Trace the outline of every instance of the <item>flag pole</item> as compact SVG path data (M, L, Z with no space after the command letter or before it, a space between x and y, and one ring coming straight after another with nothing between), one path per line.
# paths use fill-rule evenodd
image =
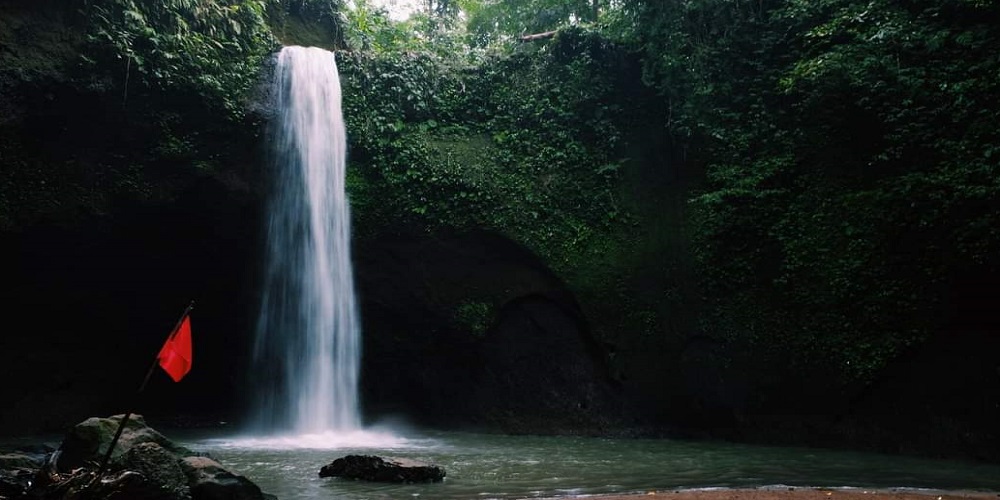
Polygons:
M106 452L95 474L94 480L100 477L109 462L115 447L121 436L126 425L132 414L132 411L126 411ZM136 393L136 397L143 392L147 384L159 361L159 350ZM194 306L194 300L192 300L183 312L168 336L167 342L178 332L182 323Z

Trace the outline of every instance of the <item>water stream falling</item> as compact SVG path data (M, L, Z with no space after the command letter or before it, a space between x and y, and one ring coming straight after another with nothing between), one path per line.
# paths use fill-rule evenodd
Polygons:
M360 327L356 304L350 249L350 207L345 191L346 135L341 106L341 88L334 54L320 48L291 46L283 48L278 56L274 91L277 113L274 124L272 168L276 177L267 215L264 282L253 356L256 379L252 389L261 393L256 405L257 432L308 435L351 432L360 429L357 389L360 353Z

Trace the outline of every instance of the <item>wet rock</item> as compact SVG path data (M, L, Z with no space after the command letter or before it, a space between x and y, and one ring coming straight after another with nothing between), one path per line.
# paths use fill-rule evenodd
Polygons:
M93 463L100 463L106 453L124 415L116 415L108 418L91 417L73 427L65 437L59 449L60 453L57 463L58 470L64 472ZM156 443L166 450L181 457L195 455L193 451L177 445L158 432L147 425L141 415L131 415L111 456L113 462L133 447L143 443Z
M5 470L18 468L31 469L37 469L42 465L43 459L19 452L13 452L0 454L0 470Z
M350 455L337 459L320 469L319 477L339 477L377 482L404 483L429 482L441 482L445 476L445 470L439 466L404 458L355 455Z
M32 471L25 469L5 469L0 469L0 499L12 498L11 499L21 498L25 496L30 486L33 475Z
M48 455L55 451L53 448L43 445L26 447L8 452L0 452L0 499L9 499L21 498L27 494L36 473L44 464Z
M215 461L176 444L145 424L142 416L133 416L127 424L116 446L108 468L98 477L96 469L106 452L123 415L109 418L91 418L77 425L69 432L58 450L47 447L38 447L0 454L0 499L69 500L270 500L276 497L262 493L259 487L246 478L233 473Z
M189 487L189 480L182 468L179 458L156 443L146 442L132 447L123 455L118 465L121 470L135 472L141 475L141 480L130 483L130 488L126 497L131 498L141 498L153 500L191 500L192 496Z
M243 476L232 473L217 462L207 457L187 457L182 460L181 465L188 479L192 500L266 500L273 497L262 493L259 487Z

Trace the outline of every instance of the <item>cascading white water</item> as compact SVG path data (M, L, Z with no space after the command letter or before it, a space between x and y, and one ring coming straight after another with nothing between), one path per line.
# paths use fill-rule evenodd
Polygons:
M360 331L351 261L349 203L345 193L346 135L341 106L341 88L334 54L321 48L285 46L278 55L275 83L276 114L272 167L277 178L267 215L264 285L254 353L255 390L261 392L257 407L258 432L313 434L356 430L360 425L357 390L360 354Z

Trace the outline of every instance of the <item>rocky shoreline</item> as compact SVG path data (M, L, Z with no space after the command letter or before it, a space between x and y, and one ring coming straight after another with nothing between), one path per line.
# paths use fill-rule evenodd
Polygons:
M91 417L73 427L65 436L58 448L41 445L26 446L7 452L0 452L0 500L277 500L274 496L265 493L250 480L229 470L211 457L177 445L149 426L141 415L117 415L107 418ZM120 432L116 446L111 447L120 426Z

